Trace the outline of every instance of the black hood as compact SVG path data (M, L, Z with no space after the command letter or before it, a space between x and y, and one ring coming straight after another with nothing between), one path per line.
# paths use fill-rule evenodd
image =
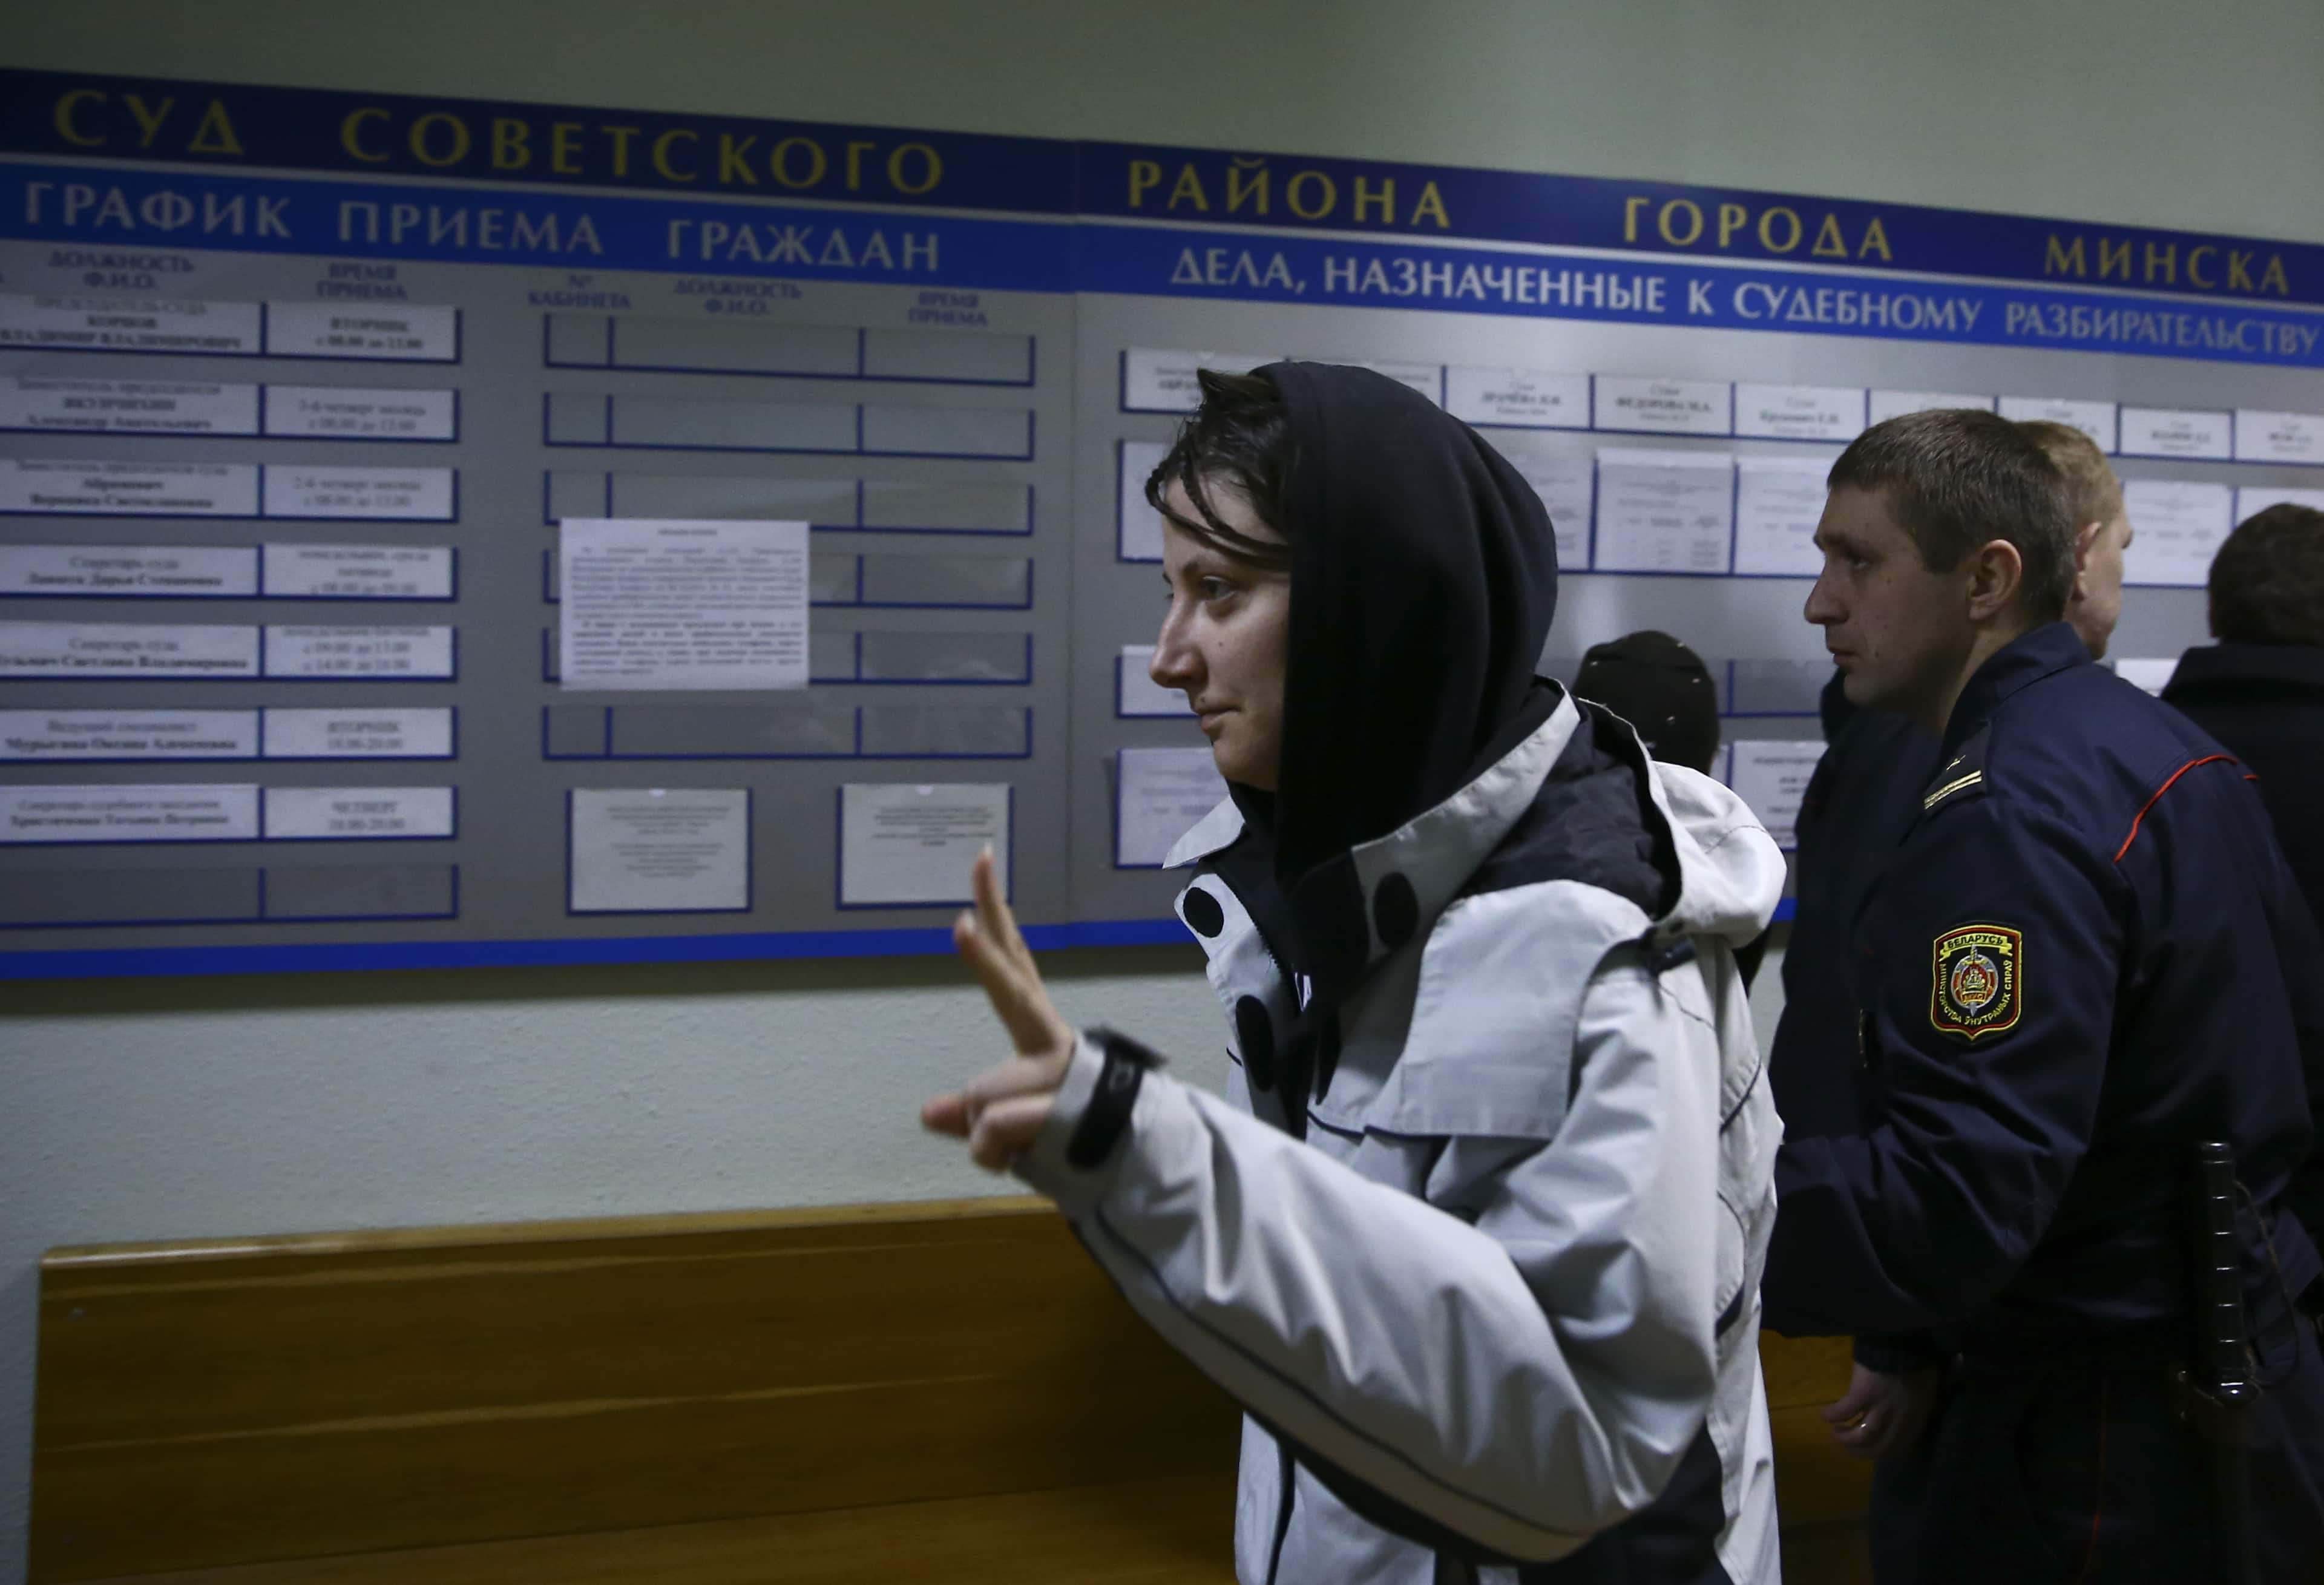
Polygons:
M1293 451L1286 494L1294 567L1279 791L1271 798L1238 788L1236 797L1268 849L1266 868L1299 921L1294 959L1341 956L1322 941L1348 928L1337 916L1353 888L1334 879L1351 848L1388 834L1465 786L1545 721L1559 695L1535 673L1555 611L1556 562L1553 527L1536 493L1480 436L1406 386L1369 369L1281 362L1257 371L1275 383L1287 409ZM1362 935L1361 898L1354 898L1354 932Z

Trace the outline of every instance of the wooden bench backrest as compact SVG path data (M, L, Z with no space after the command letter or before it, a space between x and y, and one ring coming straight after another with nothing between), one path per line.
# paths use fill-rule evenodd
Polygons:
M56 1250L42 1263L32 1507L32 1578L43 1581L991 1494L1231 1467L1236 1415L1226 1399L1152 1337L1044 1203L982 1201L775 1214L665 1218Z

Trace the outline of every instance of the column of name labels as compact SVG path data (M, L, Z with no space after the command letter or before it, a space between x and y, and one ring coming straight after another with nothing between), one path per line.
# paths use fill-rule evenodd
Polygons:
M142 515L355 521L372 520L449 521L456 517L456 475L451 468L379 468L329 465L0 459L0 515Z
M1593 567L1597 571L1720 575L1729 570L1732 536L1735 473L1733 458L1727 454L1611 449L1598 452L1596 532Z
M1791 741L1746 740L1733 742L1728 774L1729 787L1745 801L1782 849L1788 852L1796 847L1795 824L1805 788L1826 748L1819 740Z
M1227 787L1208 748L1123 749L1117 753L1115 863L1118 868L1161 866L1176 842L1227 797Z
M302 301L247 302L55 294L0 293L0 348L180 355L295 357L410 362L456 362L460 350L460 310L447 306L368 303L357 307Z
M237 710L128 709L0 709L0 760L23 762L410 759L454 758L454 711L449 707L266 707Z
M680 912L742 912L752 904L751 795L747 788L580 789L569 792L568 908L573 913Z
M456 552L446 546L376 546L272 543L263 546L184 546L32 544L0 545L0 594L124 598L261 597L348 600L449 600L455 596Z
M457 393L453 390L344 389L298 385L23 377L0 381L0 430L127 435L246 437L398 441L450 441L457 438Z
M808 528L805 522L574 519L565 521L559 538L559 671L565 689L801 689L808 683Z
M451 679L456 675L456 630L449 626L184 625L0 621L0 677L309 677Z
M2211 561L2233 524L2234 500L2228 485L2202 482L2135 480L2123 484L2125 512L2133 527L2133 540L2124 557L2124 580L2131 585L2200 587L2208 583Z
M839 812L838 905L844 907L939 906L967 903L973 899L973 867L980 852L991 849L1006 894L1010 882L1013 789L1009 784L915 784L850 783L841 788Z

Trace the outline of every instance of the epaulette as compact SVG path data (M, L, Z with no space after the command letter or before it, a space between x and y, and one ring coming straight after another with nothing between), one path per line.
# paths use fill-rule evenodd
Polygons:
M1946 761L1925 789L1922 800L1922 812L1924 816L1961 799L1982 796L1987 786L1986 756L1989 735L1989 724L1980 725Z

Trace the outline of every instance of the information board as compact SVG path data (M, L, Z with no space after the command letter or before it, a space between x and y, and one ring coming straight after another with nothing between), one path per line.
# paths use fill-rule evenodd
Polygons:
M0 976L941 951L975 853L992 846L1036 945L1176 939L1160 852L1222 790L1182 701L1143 675L1161 603L1159 530L1141 484L1195 395L1194 371L1291 356L1370 364L1488 432L1549 503L1566 576L1545 668L1567 676L1586 646L1646 626L1678 634L1712 661L1729 720L1723 769L1782 828L1813 751L1821 644L1802 618L1823 469L1867 423L1918 407L1969 403L2081 426L2118 458L2137 532L2118 653L2154 659L2200 641L2209 555L2234 521L2271 500L2324 498L2324 249L2278 244L1661 185L844 126L21 72L0 74Z

